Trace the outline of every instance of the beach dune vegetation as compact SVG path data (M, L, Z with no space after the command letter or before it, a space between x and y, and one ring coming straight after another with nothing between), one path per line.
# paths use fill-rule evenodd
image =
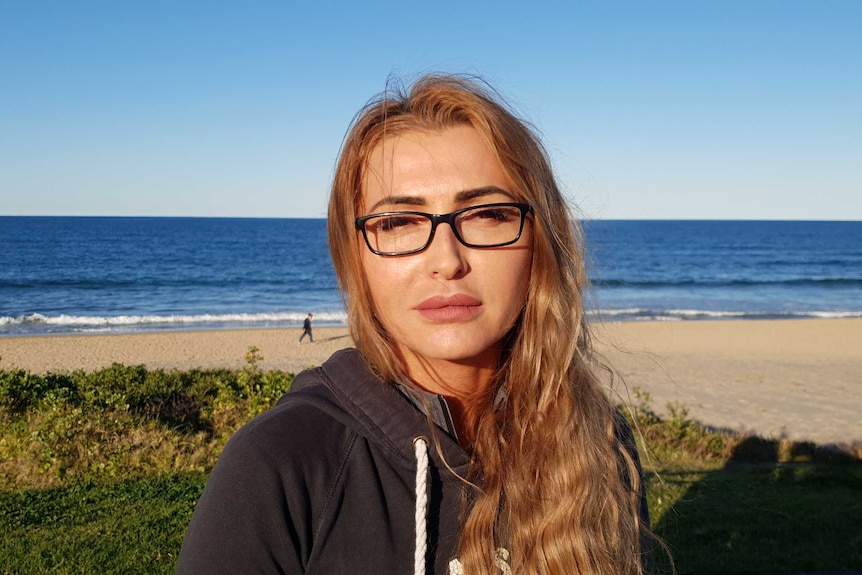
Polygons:
M149 370L144 366L126 366L118 364L92 372L51 373L38 376L24 370L2 370L0 376L0 489L16 489L58 487L73 481L93 481L144 477L154 473L199 472L211 469L229 436L246 421L272 406L289 388L294 375L276 371L262 371L257 364L262 359L256 348L250 348L243 370Z

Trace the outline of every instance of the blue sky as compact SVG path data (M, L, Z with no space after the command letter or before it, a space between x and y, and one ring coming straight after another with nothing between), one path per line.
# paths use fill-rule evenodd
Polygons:
M566 193L586 218L862 219L862 2L849 1L507 2L503 1L365 2L53 2L0 0L0 215L119 215L323 217L333 165L342 137L354 113L395 74L408 78L429 69L483 74L541 132Z

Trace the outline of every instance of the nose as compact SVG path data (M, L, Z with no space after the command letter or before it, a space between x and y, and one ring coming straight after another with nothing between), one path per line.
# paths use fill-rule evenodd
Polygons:
M465 257L466 248L457 238L449 222L438 225L430 244L424 253L426 264L429 274L446 279L453 279L461 276L467 271L467 263Z

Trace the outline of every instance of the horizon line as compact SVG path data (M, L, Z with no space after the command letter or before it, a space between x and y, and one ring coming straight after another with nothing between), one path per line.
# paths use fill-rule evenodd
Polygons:
M42 218L137 219L227 219L286 220L290 219L319 220L326 220L328 217L312 216L253 216L245 215L239 216L221 215L112 215L98 214L94 215L78 214L0 214L0 218ZM793 218L771 217L739 217L735 218L721 217L714 218L704 217L643 217L639 218L627 217L577 217L576 220L580 222L601 221L653 221L657 222L670 221L692 221L735 222L739 221L766 222L862 222L862 218Z

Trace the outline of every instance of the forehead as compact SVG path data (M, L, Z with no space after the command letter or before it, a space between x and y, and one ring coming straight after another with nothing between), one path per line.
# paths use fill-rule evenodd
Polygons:
M438 131L412 131L383 139L369 154L363 176L360 203L364 207L370 208L380 203L392 205L405 204L412 205L439 204L456 201L455 196L464 197L463 191L496 188L503 195L515 196L498 159L479 132L468 126L457 126Z

